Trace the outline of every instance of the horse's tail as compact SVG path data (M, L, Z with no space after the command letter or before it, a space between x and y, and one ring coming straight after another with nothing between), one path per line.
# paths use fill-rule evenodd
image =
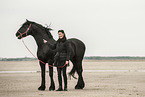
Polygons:
M76 70L74 64L72 70L68 73L71 80L71 75L74 79L78 79L74 76Z

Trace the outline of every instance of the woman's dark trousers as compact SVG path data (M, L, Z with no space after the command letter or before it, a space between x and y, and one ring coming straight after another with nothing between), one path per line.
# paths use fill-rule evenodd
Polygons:
M62 91L63 90L62 87L62 73L63 73L64 87L64 91L67 91L67 79L66 70L67 66L62 67L64 68L59 68L57 67L58 78L59 86L58 90L56 91Z

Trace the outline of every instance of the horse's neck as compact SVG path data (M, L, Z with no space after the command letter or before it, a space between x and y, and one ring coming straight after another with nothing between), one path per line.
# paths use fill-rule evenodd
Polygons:
M48 37L48 35L46 31L41 29L37 27L37 28L33 30L33 35L32 35L34 38L39 48L40 47L44 44L44 43L43 39L47 41L52 44L55 44L55 39L54 41L53 37Z

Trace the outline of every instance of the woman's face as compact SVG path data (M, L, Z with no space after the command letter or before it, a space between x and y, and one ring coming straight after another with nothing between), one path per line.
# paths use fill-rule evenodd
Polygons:
M62 39L64 36L65 35L61 32L58 33L60 39Z

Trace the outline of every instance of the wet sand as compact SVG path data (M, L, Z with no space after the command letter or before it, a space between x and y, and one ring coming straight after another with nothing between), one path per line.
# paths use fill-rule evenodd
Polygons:
M20 62L12 61L0 61L0 97L58 97L56 96L63 97L145 97L145 71L144 73L145 67L145 62L143 61L108 61L104 60L106 61L84 61L83 64L84 71L83 74L86 86L83 90L75 90L74 88L78 80L74 79L68 80L68 91L56 92L58 91L50 91L48 90L49 86L49 77L47 72L46 77L46 90L44 91L38 91L38 88L40 84L41 79L40 78L40 68L38 62L39 61L18 61ZM54 78L56 89L58 88L57 76L56 72L56 68L54 68ZM69 68L68 66L68 72L69 72L72 66L72 64L71 63ZM46 70L48 71L48 67Z

